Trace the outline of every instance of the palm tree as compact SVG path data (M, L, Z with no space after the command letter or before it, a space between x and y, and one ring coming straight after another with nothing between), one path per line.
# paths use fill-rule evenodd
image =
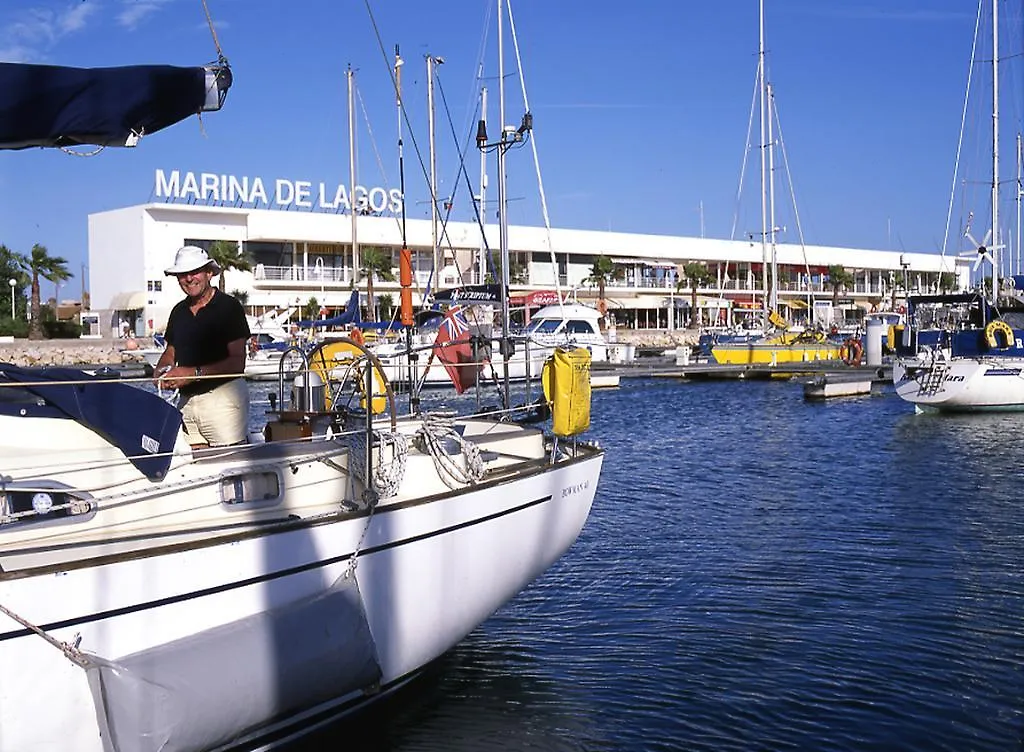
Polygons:
M0 317L9 315L13 309L11 297L18 304L17 308L22 309L25 307L19 303L23 298L23 290L29 284L29 279L24 270L24 263L25 257L16 253L4 245L0 244ZM15 285L10 285L8 281L14 279Z
M943 272L939 274L938 283L938 288L943 294L956 289L957 285L957 280L956 275L950 272Z
M40 276L53 283L66 281L73 276L67 269L67 260L58 256L50 256L48 250L40 244L35 244L28 256L17 255L18 260L24 270L31 275L30 312L29 339L36 340L43 339L39 281Z
M218 282L218 286L221 292L225 291L225 272L231 269L242 271L252 271L252 262L245 253L241 251L237 242L233 241L218 240L211 243L208 249L208 254L222 269Z
M360 273L366 277L367 285L368 309L368 321L376 321L375 301L373 288L374 276L378 277L382 280L391 282L395 281L392 264L392 256L390 250L374 246L370 246L361 248L360 259Z
M607 307L605 295L607 284L614 279L617 275L614 263L611 259L603 255L599 255L594 258L590 274L584 281L592 284L596 284L598 288L598 310L603 318L607 312Z
M697 302L698 287L707 286L715 277L704 263L696 262L687 262L681 269L682 275L676 286L676 291L680 292L688 286L691 291L691 328L699 328L699 314Z
M827 270L828 284L832 287L833 293L832 305L833 309L837 308L840 291L851 286L854 282L854 276L841 265L830 265Z
M320 310L321 306L320 303L315 296L311 296L302 307L302 315L307 319L316 319L320 314Z

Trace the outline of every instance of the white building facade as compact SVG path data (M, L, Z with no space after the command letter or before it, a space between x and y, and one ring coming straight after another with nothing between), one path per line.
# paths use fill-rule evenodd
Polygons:
M218 240L239 244L252 271L226 270L223 289L242 296L250 312L308 305L311 298L330 311L344 307L354 287L366 294L366 281L358 274L360 253L371 246L391 253L395 282L374 279L374 296L398 302L398 258L404 232L398 217L368 208L354 218L343 209L323 211L294 207L226 206L222 202L196 203L172 199L93 214L88 218L89 284L92 310L98 314L102 336L116 336L126 321L135 337L162 331L171 308L183 296L175 280L164 275L180 245L208 246ZM597 256L612 259L615 271L604 292L609 318L620 327L673 330L689 323L692 295L681 269L689 262L704 263L714 279L696 292L704 323L730 323L738 313L762 308L765 249L760 242L514 226L508 229L512 299L525 303L546 291L575 292L581 301L597 303L598 290L588 279ZM792 320L810 323L825 314L850 321L870 310L891 308L904 291L938 291L942 273L953 273L960 288L969 281L969 262L933 254L782 244L775 248L779 308ZM429 291L494 279L499 227L452 221L437 230L431 220L409 219L405 227L406 242L413 255L416 306ZM854 276L853 285L840 291L837 312L831 306L836 293L828 283L827 267L839 264ZM431 275L436 244L443 265L438 280Z

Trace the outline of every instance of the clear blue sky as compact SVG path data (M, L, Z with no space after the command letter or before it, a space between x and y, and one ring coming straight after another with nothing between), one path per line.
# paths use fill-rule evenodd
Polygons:
M515 0L513 7L553 226L690 236L704 231L709 238L730 236L757 63L758 7L756 0L687 1ZM75 292L86 260L88 214L152 200L155 168L342 183L349 181L345 70L351 63L366 112L357 114L360 183L397 186L396 115L386 62L363 0L208 0L222 46L236 77L224 111L192 119L145 138L137 149L110 149L90 159L39 149L0 153L0 242L24 253L37 241L70 261ZM931 252L941 245L977 7L966 0L766 0L769 75L776 89L784 145L807 243ZM157 63L195 66L216 58L200 0L4 0L0 7L0 60L86 66ZM389 58L398 43L405 61L404 93L417 142L427 150L425 54L445 57L438 77L452 118L438 105L440 195L449 195L458 168L451 128L462 138L475 129L476 69L483 48L489 77L495 72L494 0L371 0L372 10ZM510 220L515 223L541 224L532 158L526 149L509 156ZM428 217L426 182L407 134L406 148L407 202L409 217ZM757 186L743 189L741 232L760 229ZM517 125L522 109L517 79L510 78L506 121ZM465 189L459 186L453 217L471 218ZM1003 128L1018 130L1019 113L1007 113ZM471 176L479 172L475 152L466 165ZM492 124L495 120L496 82L491 78ZM790 219L784 241L797 239ZM381 176L374 150L379 151L387 178Z

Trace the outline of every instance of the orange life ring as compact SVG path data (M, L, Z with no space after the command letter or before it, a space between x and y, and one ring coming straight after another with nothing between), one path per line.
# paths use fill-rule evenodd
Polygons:
M842 345L839 352L841 360L847 365L860 365L863 352L863 347L859 339L849 338Z
M352 328L349 334L349 338L358 344L365 344L365 340L360 329L356 328Z

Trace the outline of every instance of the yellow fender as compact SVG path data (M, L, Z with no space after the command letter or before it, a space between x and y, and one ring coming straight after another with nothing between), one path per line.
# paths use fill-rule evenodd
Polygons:
M545 398L551 405L554 433L559 436L573 436L581 433L589 428L590 420L591 390L590 379L591 353L585 348L566 350L557 347L552 355L546 361L542 370L542 381Z
M987 346L991 349L995 349L1008 348L1014 344L1014 336L1013 329L1004 320L993 320L985 327L984 334ZM1003 344L999 344L999 340L998 335L1002 335L1003 340Z
M331 384L331 374L336 368L343 367L362 356L362 352L357 346L345 341L324 342L309 354L310 371L320 376L325 384ZM373 377L374 385L372 399L372 412L377 415L385 411L387 404L387 392L386 379L382 371L373 365ZM360 377L358 386L361 396L360 407L366 410L365 379ZM325 398L326 409L331 410L331 390L327 388Z

